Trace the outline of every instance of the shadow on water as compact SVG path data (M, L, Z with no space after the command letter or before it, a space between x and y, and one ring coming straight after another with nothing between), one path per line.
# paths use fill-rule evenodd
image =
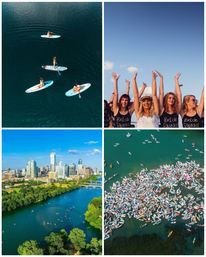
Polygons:
M204 227L196 227L190 230L191 232L187 231L182 224L180 225L176 225L175 227L170 225L166 226L166 231L173 231L172 235L169 238L163 239L158 235L154 233L152 234L145 234L140 236L138 235L134 235L130 237L115 237L114 239L106 240L104 244L104 251L105 255L204 255L204 246L203 248L204 241ZM195 237L195 243L192 242Z

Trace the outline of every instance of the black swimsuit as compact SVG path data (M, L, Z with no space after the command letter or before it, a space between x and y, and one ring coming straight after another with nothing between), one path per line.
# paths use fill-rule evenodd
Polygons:
M191 117L186 115L186 114L183 116L182 121L183 127L192 128L193 128L201 127L201 119L197 113L195 115Z
M128 113L124 115L122 114L118 111L117 115L113 118L115 118L115 127L122 127L126 128L127 127L131 127L131 116L128 110Z
M168 113L164 111L160 117L160 127L164 127L177 128L178 126L178 114L176 113L172 114L168 114Z

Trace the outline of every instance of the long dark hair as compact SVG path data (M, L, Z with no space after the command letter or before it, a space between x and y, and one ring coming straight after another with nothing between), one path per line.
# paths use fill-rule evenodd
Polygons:
M175 99L174 102L173 106L172 104L172 109L174 113L177 113L178 101L177 96L172 92L170 92L166 94L163 99L163 106L165 111L168 112L169 110L168 101L169 95L173 95Z
M128 99L128 103L126 107L127 111L129 109L130 103L130 99L129 95L125 94L123 94L120 98L119 103L119 107L121 110L121 102L122 98L127 98Z
M104 100L104 102L106 106L105 110L104 108L104 113L106 114L110 114L111 113L111 109L107 101L108 100Z

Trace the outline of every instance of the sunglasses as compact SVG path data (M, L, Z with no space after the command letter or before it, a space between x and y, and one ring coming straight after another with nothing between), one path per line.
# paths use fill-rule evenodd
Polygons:
M197 102L198 100L194 98L195 99L192 99L193 102Z

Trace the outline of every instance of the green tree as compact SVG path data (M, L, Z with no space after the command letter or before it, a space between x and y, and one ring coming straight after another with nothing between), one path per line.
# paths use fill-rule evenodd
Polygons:
M70 231L69 238L71 242L74 246L75 249L79 251L79 250L84 249L86 245L86 241L85 240L86 236L83 230L76 228L75 228Z
M88 209L84 215L85 215L85 220L92 226L98 229L102 230L102 197L98 197L100 198L95 198L89 203L88 208Z
M96 255L101 255L102 253L102 240L98 240L97 238L92 238L90 242L91 243L86 245L88 246L86 247L89 253L89 254Z
M68 242L68 236L67 232L63 229L58 233L51 232L50 235L45 237L45 240L48 246L48 254L51 255L59 254L63 254L63 255L68 253L68 245L67 240Z
M25 241L23 244L18 247L18 251L19 255L43 255L44 253L42 248L39 248L38 243L36 241L32 240L28 241Z

